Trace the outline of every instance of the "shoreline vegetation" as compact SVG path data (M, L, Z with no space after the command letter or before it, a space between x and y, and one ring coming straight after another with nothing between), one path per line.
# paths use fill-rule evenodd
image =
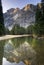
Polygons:
M24 37L29 37L27 36L31 37L30 36L34 38L43 39L44 39L44 36L38 37L34 35L29 34L31 35L26 34L28 35L5 35L0 37L0 41L3 40L5 40L13 38Z

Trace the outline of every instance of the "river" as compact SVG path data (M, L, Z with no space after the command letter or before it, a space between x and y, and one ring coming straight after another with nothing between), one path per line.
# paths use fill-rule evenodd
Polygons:
M32 37L27 36L29 37L22 37L14 38L6 40L0 41L0 65L44 65L44 39L37 39L36 37L36 39Z

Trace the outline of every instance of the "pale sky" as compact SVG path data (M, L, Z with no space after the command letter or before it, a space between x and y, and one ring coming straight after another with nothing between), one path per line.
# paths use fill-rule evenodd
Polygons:
M22 8L26 5L28 4L32 4L36 5L36 4L41 2L41 0L2 0L3 12L6 12L8 9L13 8L18 8L16 7L21 8Z

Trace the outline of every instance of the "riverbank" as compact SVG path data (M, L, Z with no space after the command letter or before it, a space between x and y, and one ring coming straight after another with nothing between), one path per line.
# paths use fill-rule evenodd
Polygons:
M43 37L40 37L34 36L30 34L31 35L8 35L2 36L0 37L0 41L3 40L5 40L13 38L24 37L28 36L32 36L33 38L44 39L44 35Z
M0 41L3 40L14 38L21 37L31 36L33 35L4 35L6 36L1 36L0 39Z

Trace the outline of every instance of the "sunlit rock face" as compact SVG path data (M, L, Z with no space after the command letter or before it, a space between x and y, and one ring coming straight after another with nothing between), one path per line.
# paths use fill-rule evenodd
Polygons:
M10 39L7 43L6 41L7 44L5 44L4 49L4 56L8 61L13 62L18 62L22 61L27 65L33 65L34 64L35 65L36 52L35 51L31 46L31 45L26 42L26 41L22 44L18 45L20 46L15 47L15 46Z
M42 5L41 7L41 3L36 4L38 5L39 9L41 9Z
M32 4L28 4L23 8L25 12L26 11L30 11L34 12L36 10L36 6Z
M14 11L14 13L16 13L21 10L18 8L17 7Z
M29 4L24 7L24 11L30 10L30 5Z

